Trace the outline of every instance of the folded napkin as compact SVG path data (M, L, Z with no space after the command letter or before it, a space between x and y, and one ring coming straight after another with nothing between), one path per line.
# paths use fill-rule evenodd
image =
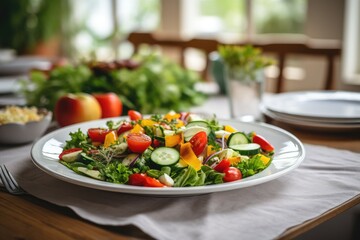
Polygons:
M5 163L23 188L29 193L39 198L61 206L69 207L77 214L83 218L98 224L115 226L132 225L136 226L152 237L158 239L220 239L225 236L230 239L273 239L281 235L285 230L318 216L346 201L360 194L360 154L347 151L312 145L305 145L307 155L304 161L298 168L284 176L263 184L242 189L196 196L167 198L143 196L109 192L82 187L58 180L43 172L33 165L29 155L30 145L0 151L0 162Z

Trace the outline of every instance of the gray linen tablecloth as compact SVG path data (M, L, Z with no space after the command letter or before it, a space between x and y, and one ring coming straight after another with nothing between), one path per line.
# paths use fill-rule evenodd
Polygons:
M38 169L32 162L29 153L32 145L26 145L0 150L0 164L5 163L23 188L29 193L39 198L61 206L69 207L78 215L97 224L119 226L132 224L138 227L151 236L157 239L219 239L225 236L231 239L273 239L282 234L285 230L318 216L346 201L360 194L360 154L347 151L312 145L305 145L307 155L300 167L286 175L267 183L238 190L189 197L167 198L140 196L109 192L82 187L61 181L50 176Z

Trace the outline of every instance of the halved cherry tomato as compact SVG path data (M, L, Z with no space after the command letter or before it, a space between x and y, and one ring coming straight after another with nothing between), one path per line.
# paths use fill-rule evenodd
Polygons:
M92 128L88 129L88 135L94 143L95 142L99 142L103 143L105 139L105 136L112 130L107 129L97 128Z
M165 185L163 184L158 180L154 178L150 177L147 176L145 179L145 181L144 186L151 187L165 187Z
M130 133L127 137L127 143L130 150L135 153L142 153L150 146L152 142L151 137L148 136L148 135L140 133Z
M231 164L229 159L222 159L224 160L220 161L220 163L214 167L214 170L218 172L222 172L226 169L230 167Z
M129 110L128 113L129 118L130 116L130 120L135 121L142 119L142 114L137 111L133 110Z
M146 174L142 173L134 173L129 176L129 179L128 184L136 186L144 186L146 178L147 178Z
M69 149L62 151L60 155L59 154L59 159L63 160L62 159L62 157L67 154L78 151L83 150L80 148L72 148L70 149Z
M128 184L131 185L138 186L157 187L165 187L165 185L163 184L158 180L154 178L148 176L144 173L134 173L129 176L129 179Z
M229 182L238 180L242 178L242 174L240 170L237 168L233 167L229 167L225 169L224 168L223 173L226 175L223 178L223 179L225 182Z
M131 123L127 122L123 122L119 127L117 130L117 132L118 136L123 133L132 129L133 127L133 125Z
M189 142L191 143L192 149L196 156L199 156L204 150L207 145L207 137L206 132L202 131L200 132L199 132L192 137Z
M255 143L259 144L262 150L266 152L270 152L274 151L274 147L263 137L259 135L255 135L257 134L253 135L252 139L253 143Z

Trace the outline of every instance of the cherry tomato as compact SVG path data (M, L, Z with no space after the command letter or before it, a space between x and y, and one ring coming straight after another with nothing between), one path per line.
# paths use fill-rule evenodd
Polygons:
M224 168L223 173L226 175L223 178L223 179L225 182L229 182L238 180L242 178L242 174L240 170L234 167L229 167L225 169Z
M117 134L118 136L123 133L132 129L133 127L131 123L127 122L123 122L119 127L117 130Z
M138 186L144 186L146 178L147 177L146 174L142 173L134 173L129 176L129 179L128 184Z
M262 150L266 152L270 152L274 151L274 147L263 137L259 135L253 135L252 139L253 143L255 143L259 144Z
M142 119L142 114L134 110L130 110L129 109L128 114L130 118L130 120L135 121Z
M150 177L147 176L145 180L144 186L151 187L165 187L165 185L163 184L158 180L154 178Z
M130 133L127 137L127 143L130 150L135 153L142 153L150 146L152 142L151 137L148 136L148 135L140 133Z
M63 160L62 159L62 157L67 154L78 151L83 150L80 148L72 148L70 149L65 150L59 155L59 159Z
M92 128L88 129L88 135L94 143L95 142L99 142L103 143L105 139L105 136L112 130L107 129L97 128Z
M101 107L102 113L102 114L101 118L116 117L121 115L122 113L122 103L120 99L115 93L110 92L108 93L96 94L92 94L99 103Z
M200 155L204 150L207 144L207 137L206 132L202 131L200 132L199 132L192 137L189 142L191 143L192 149L194 152L196 156Z
M219 164L215 166L214 170L218 172L222 172L226 169L230 167L231 164L229 160L227 159L223 159Z

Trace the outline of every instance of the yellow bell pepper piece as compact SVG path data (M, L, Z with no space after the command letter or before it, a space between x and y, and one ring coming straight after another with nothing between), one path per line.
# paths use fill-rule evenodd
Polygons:
M106 134L104 143L104 147L106 148L115 143L118 138L115 132L116 131L112 131L110 132L107 134Z
M185 161L186 163L192 167L197 171L201 169L202 164L201 162L196 156L192 149L191 144L192 143L188 142L180 145L180 155L181 159Z
M241 158L239 157L230 157L228 160L230 161L231 165L235 165L239 163L241 160Z
M183 167L187 167L189 165L182 159L179 160L179 165Z
M213 150L215 149L215 147L211 145L208 145L207 148L207 154L206 152L207 156L209 156L217 151Z
M182 120L178 119L176 125L174 125L178 128L182 127L183 125L184 127L184 122Z
M168 112L170 113L167 113L164 117L166 120L171 121L172 119L176 119L180 118L181 115L178 113L172 112Z
M150 119L144 119L142 120L141 121L141 126L145 127L146 126L152 126L156 124L156 122Z
M260 156L260 159L266 166L270 160L270 158L262 154L257 154Z
M176 135L165 136L165 146L168 147L173 147L179 144L181 141L182 140L181 135L175 134Z
M137 124L133 127L133 129L129 131L132 133L144 133L144 129L138 124Z
M237 130L231 126L229 125L225 125L224 128L224 130L231 133L236 132L237 132Z

